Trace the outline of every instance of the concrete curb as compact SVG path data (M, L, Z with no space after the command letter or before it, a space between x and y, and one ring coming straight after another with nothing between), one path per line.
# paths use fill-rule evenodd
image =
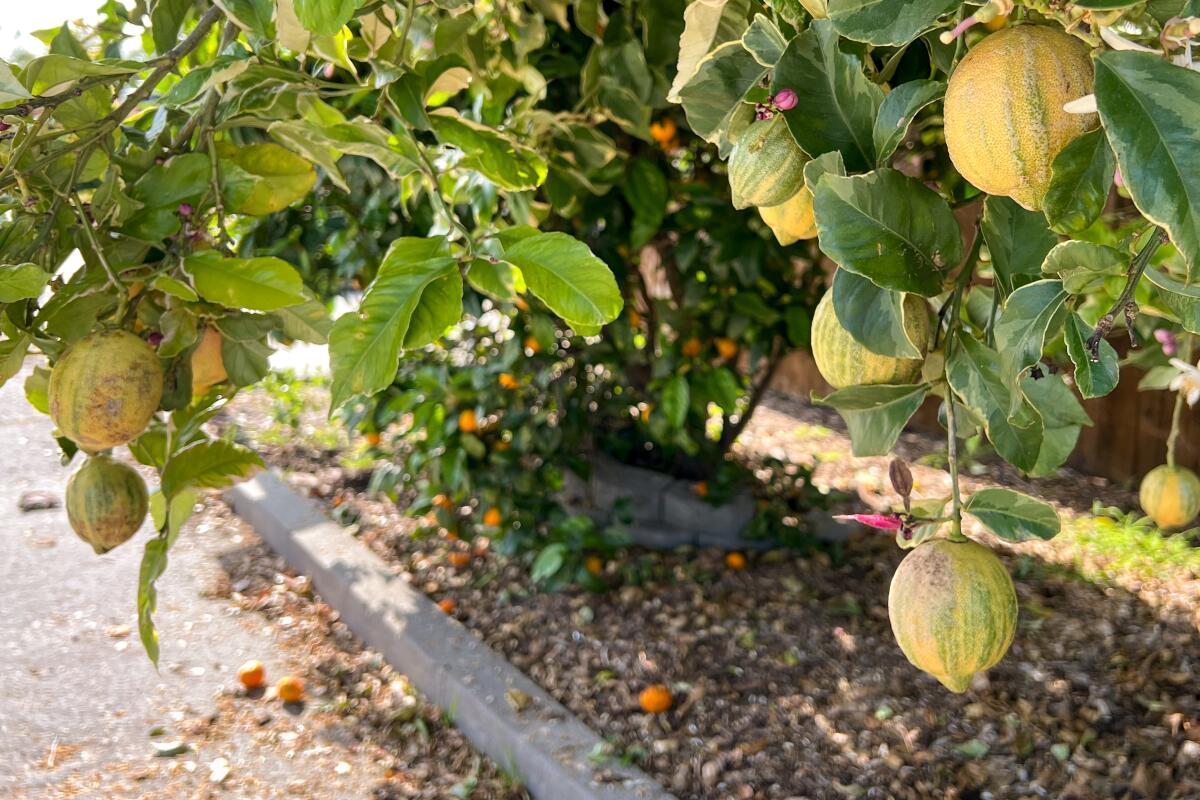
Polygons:
M226 491L224 497L239 516L246 520L266 543L298 571L310 576L317 590L356 634L380 653L438 705L452 714L455 724L475 746L523 782L533 796L542 800L674 800L654 780L639 770L611 762L599 767L588 758L603 741L553 698L392 571L382 559L327 518L311 500L299 496L274 472L265 472ZM527 694L529 701L519 713L508 698Z

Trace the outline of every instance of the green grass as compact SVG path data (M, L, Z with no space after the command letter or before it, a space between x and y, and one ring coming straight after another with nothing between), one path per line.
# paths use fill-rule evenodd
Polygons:
M1081 516L1067 522L1061 535L1079 551L1075 558L1075 568L1087 579L1127 577L1143 578L1162 577L1170 573L1189 571L1200 575L1200 550L1196 529L1179 533L1170 533L1157 528L1145 518L1135 514L1124 514L1112 509L1096 509L1093 514Z

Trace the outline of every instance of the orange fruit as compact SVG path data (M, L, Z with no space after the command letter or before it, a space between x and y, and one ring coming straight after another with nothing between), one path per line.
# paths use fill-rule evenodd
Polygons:
M515 305L519 310L528 312L530 309L528 303L522 298L518 297L514 302Z
M445 533L446 538L451 541L459 541L460 538L457 532L448 529Z
M673 699L670 689L666 685L658 684L646 688L639 694L639 705L644 712L652 714L664 713L672 707Z
M642 423L648 423L652 411L654 407L653 404L648 403L641 406L639 415Z
M503 452L509 450L511 447L511 443L505 440L501 440L496 442L494 446L494 450L498 452Z
M447 510L451 510L453 507L452 501L444 494L439 493L433 497L431 502L433 506Z
M665 117L650 124L650 132L653 139L660 145L665 145L673 140L677 131L677 126L673 119L669 117Z
M502 524L503 520L502 514L498 508L492 507L487 510L483 516L482 520L484 525L494 527L498 527Z
M640 327L642 319L640 314L635 310L629 310L629 320L631 327L636 328Z
M727 338L717 338L715 341L716 347L721 358L727 360L732 360L737 354L739 350L737 343Z
M248 690L252 690L261 688L266 684L265 673L265 669L262 663L256 660L250 660L245 663L238 669L237 674L239 682Z
M437 605L440 610L446 614L451 615L456 611L456 601L452 598L448 597L438 601Z
M466 409L459 414L458 421L459 429L468 433L472 433L478 430L478 422L474 410L470 409Z
M681 352L685 357L692 358L699 356L703 349L701 341L697 338L691 337L684 342L681 348Z
M540 350L540 345L535 337L531 336L526 337L523 343L525 349L537 354Z
M598 556L592 555L585 558L585 569L593 576L598 577L602 575L604 568L604 561Z
M735 551L726 554L724 560L726 566L730 569L736 571L740 571L745 569L747 565L747 560L744 554Z
M521 385L519 380L509 373L501 373L498 378L498 382L502 389L517 389Z
M470 553L455 551L448 554L447 559L452 566L458 569L463 569L469 566L471 559Z
M289 703L293 703L300 702L304 697L305 688L303 679L296 676L289 675L280 679L276 686L276 691L277 695L282 702Z
M365 437L367 444L371 446L376 446L380 444L381 440L381 435L377 432L368 432Z
M697 496L703 499L708 496L708 487L707 482L702 480L697 482L693 485L693 490Z

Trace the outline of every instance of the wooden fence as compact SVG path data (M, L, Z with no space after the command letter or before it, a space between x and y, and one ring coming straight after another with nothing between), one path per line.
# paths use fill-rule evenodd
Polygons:
M1085 401L1084 405L1095 426L1083 430L1069 463L1082 471L1120 481L1137 480L1149 470L1165 461L1165 442L1169 433L1175 396L1167 391L1137 392L1137 384L1142 374L1141 370L1128 367L1123 369L1118 387L1107 397ZM776 373L772 388L807 400L813 391L823 396L829 390L808 353L796 352L787 356ZM1177 463L1200 470L1200 411L1185 408L1184 421L1176 449ZM936 419L937 397L925 404L910 424L912 428L928 432L941 430Z

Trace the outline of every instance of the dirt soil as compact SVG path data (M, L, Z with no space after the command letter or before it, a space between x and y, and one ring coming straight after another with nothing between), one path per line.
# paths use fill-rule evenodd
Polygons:
M136 763L105 765L104 769L77 771L23 799L62 800L78 798L190 800L236 798L304 800L401 799L529 800L529 795L472 747L437 707L428 702L374 652L363 647L330 607L314 594L306 577L296 575L216 495L208 497L181 536L216 535L241 545L224 553L209 596L229 603L228 624L253 625L264 630L263 648L273 662L283 662L305 682L305 702L282 704L270 689L248 692L232 681L219 689L212 711L180 718L146 742L186 744L178 754ZM72 757L66 748L59 748L58 761ZM267 674L269 684L281 676Z
M840 548L806 557L782 550L750 555L745 571L727 569L717 551L627 552L605 566L613 591L540 593L528 580L528 567L476 545L468 568L452 569L446 556L469 545L439 536L417 538L418 523L389 502L366 496L364 474L337 465L336 451L309 449L300 435L287 444L264 447L267 457L350 526L347 530L390 560L434 599L454 599L456 617L612 742L610 757L633 759L682 800L718 798L1200 798L1200 575L1184 570L1156 576L1118 576L1099 583L1067 536L1045 543L997 547L1016 581L1021 607L1020 627L1009 655L963 695L954 695L909 665L893 641L885 609L889 578L904 554L888 536L860 531ZM774 397L748 427L739 447L817 466L818 483L855 490L871 506L895 501L886 488L886 459L851 459L844 429L834 415ZM1068 471L1051 480L1030 482L987 460L967 488L999 482L1046 497L1067 512L1087 509L1095 496L1110 504L1131 504L1129 492ZM270 425L266 402L251 395L240 399L224 418L244 432ZM648 715L638 710L637 692L656 682L670 686L675 706L666 714ZM935 465L914 465L918 496L945 493L949 476ZM936 441L906 433L897 451L911 460L938 450ZM632 563L648 576L639 586L621 582Z

